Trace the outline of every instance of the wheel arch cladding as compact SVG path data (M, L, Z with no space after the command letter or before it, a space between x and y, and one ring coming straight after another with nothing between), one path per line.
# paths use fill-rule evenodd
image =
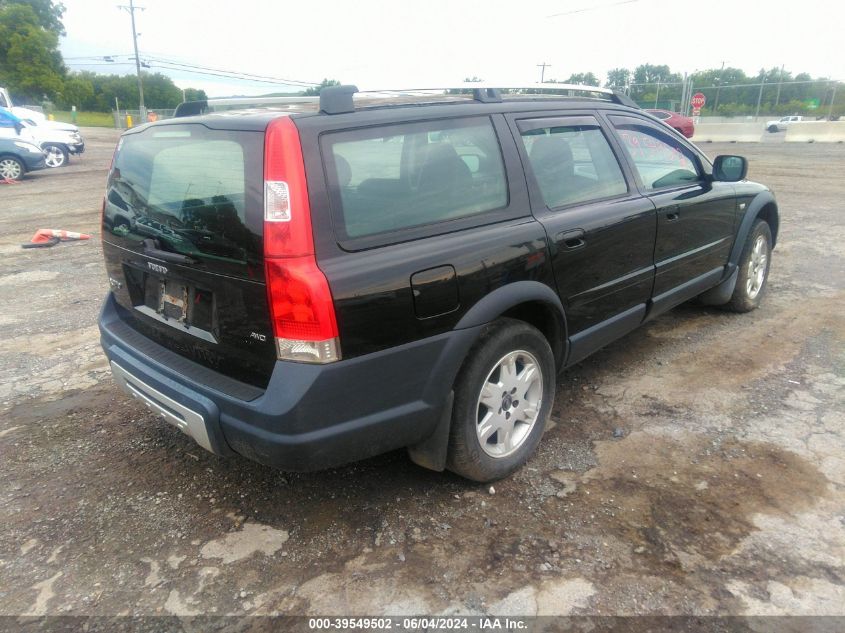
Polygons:
M540 282L527 280L512 283L498 288L480 300L470 308L457 324L456 329L472 327L489 323L500 317L507 317L523 321L538 329L545 337L554 355L558 368L565 360L566 352L567 330L564 308L556 292L548 286Z
M771 191L763 191L756 195L752 200L741 221L729 260L730 264L738 264L745 241L755 222L759 218L764 220L768 223L772 233L772 249L776 245L779 226L779 214L777 204Z
M772 248L774 248L777 242L779 226L779 213L777 204L772 200L764 205L757 214L757 217L766 221L770 228L772 235Z

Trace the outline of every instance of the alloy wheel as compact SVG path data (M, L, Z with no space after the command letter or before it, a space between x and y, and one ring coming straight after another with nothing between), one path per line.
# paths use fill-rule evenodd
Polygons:
M749 258L747 273L746 291L749 299L755 299L760 292L765 281L767 271L768 251L768 244L765 236L759 235L755 242Z
M543 394L543 376L540 364L532 354L522 349L507 354L494 365L482 386L478 400L476 432L481 447L490 457L501 458L513 454L526 441L540 414Z
M65 154L58 146L49 146L45 151L45 160L47 167L53 168L60 167L65 163Z
M0 160L0 178L8 180L19 180L23 173L22 165L17 160L10 158L7 158Z

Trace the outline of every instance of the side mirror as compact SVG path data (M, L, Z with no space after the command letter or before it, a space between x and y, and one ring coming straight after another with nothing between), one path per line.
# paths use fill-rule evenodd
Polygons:
M729 155L721 155L716 157L713 167L713 180L717 181L732 182L737 182L746 178L748 169L748 163L745 157Z
M15 122L14 127L18 136L20 136L24 128L23 124L22 123L18 121L19 122Z

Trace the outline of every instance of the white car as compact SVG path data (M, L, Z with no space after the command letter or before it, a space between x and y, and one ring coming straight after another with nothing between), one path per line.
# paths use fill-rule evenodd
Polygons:
M14 107L11 111L14 116L20 119L20 127L16 127L13 122L4 120L0 122L0 138L20 138L31 142L41 147L45 154L47 166L53 168L67 165L69 154L81 154L85 148L84 141L76 126L47 120L27 117L26 115L34 113L34 111Z
M777 120L771 120L766 123L766 128L768 131L773 133L786 130L789 124L803 120L802 116L793 115L791 116L785 116Z

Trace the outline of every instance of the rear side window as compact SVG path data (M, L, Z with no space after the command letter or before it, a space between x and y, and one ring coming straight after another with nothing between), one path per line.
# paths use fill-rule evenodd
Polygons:
M521 135L530 164L546 206L554 208L576 203L613 197L627 193L627 186L620 167L602 131L595 125L552 125L537 128L521 123Z
M697 162L692 152L675 139L648 127L633 124L614 122L623 146L646 189L658 189L666 187L680 186L697 182L700 178Z
M507 184L500 146L490 118L478 118L385 126L327 135L323 145L333 195L338 236L341 240L362 238L470 217L505 207L508 203Z

